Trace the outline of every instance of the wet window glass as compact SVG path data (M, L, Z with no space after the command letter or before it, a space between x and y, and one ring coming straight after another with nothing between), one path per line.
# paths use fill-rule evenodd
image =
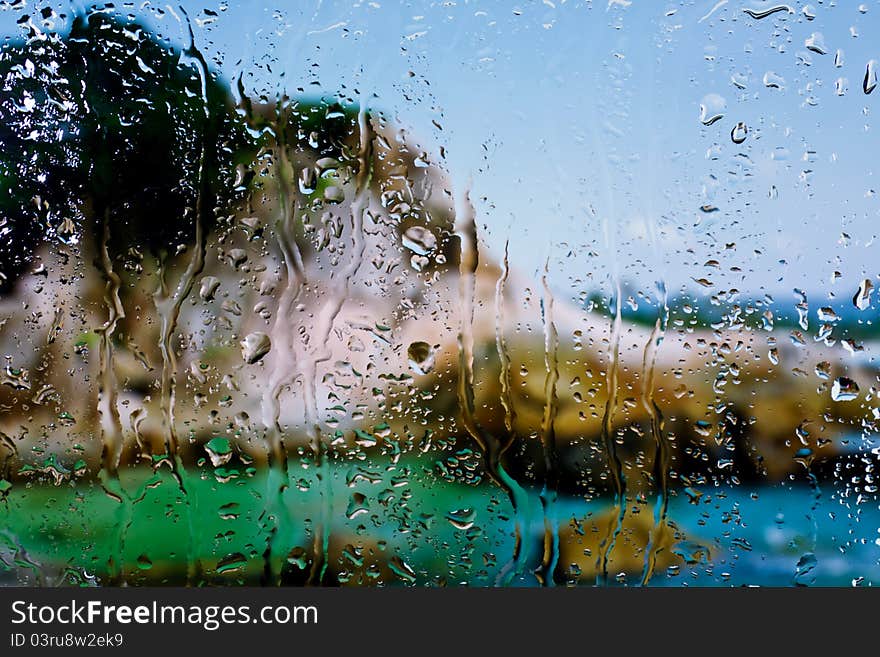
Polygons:
M880 513L876 476L880 411L877 132L880 8L876 2L814 2L569 0L408 2L49 2L5 0L0 9L0 584L36 585L626 586L867 585L880 581Z

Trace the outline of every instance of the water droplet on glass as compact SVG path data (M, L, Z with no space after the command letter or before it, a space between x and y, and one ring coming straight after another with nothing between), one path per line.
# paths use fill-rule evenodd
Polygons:
M821 307L817 313L819 320L825 322L836 322L841 319L831 307Z
M234 248L229 251L229 262L235 269L239 269L248 259L248 253L244 249Z
M426 256L435 251L437 243L436 236L429 230L420 226L412 226L406 230L402 238L403 245L410 250L420 256Z
M413 370L420 374L426 374L432 371L434 367L435 359L434 349L427 343L422 341L416 341L409 345L407 352L409 363Z
M865 348L864 345L857 343L854 339L850 338L842 338L841 343L844 348L850 355L854 355L858 352L862 352Z
M822 33L818 32L813 32L805 41L805 46L807 49L820 55L825 55L827 51Z
M722 118L726 107L726 102L724 98L716 93L711 93L703 97L700 106L700 120L703 125L710 126Z
M201 281L199 292L200 297L205 301L213 300L217 290L220 284L220 280L216 277L212 276L205 276Z
M305 195L311 194L316 190L317 182L317 176L315 170L311 167L304 167L301 171L298 180L298 184L300 192Z
M388 565L390 570L399 577L408 583L414 583L416 580L415 572L412 567L398 556L396 555L390 559Z
M743 11L752 18L759 20L780 12L786 12L789 14L794 14L794 9L788 5L782 4L777 4L761 9L744 8Z
M475 509L465 508L463 509L455 510L448 513L446 517L452 526L461 530L468 530L473 526L476 519L476 513Z
M73 426L76 422L76 419L67 411L62 411L57 416L59 424L62 426L67 427Z
M219 560L216 567L216 571L218 574L222 574L240 571L246 567L249 559L243 554L239 552L234 552Z
M208 454L213 466L218 467L224 465L230 461L233 453L232 446L227 438L216 437L205 443L204 448Z
M858 398L859 388L855 381L846 377L838 377L832 384L831 396L833 400L838 402L843 401L850 401Z
M815 555L811 552L801 556L796 565L796 570L793 581L798 586L807 586L814 583L816 579L816 572L817 560Z
M358 516L369 512L369 508L366 497L363 493L354 492L351 496L346 512L346 516L348 519L352 519Z
M251 364L256 363L264 357L271 349L271 341L268 335L262 332L254 332L249 334L240 342L242 357L246 363Z
M742 144L746 140L748 129L744 122L738 122L731 131L731 140L736 144Z
M866 95L872 93L877 86L878 78L878 70L879 66L877 60L872 59L867 62L866 70L863 82L863 90Z
M864 279L860 284L858 290L853 298L853 303L858 310L865 310L870 306L873 287L873 282L869 279Z
M769 88L780 89L784 88L785 81L782 77L771 71L767 71L763 77L763 83L765 87Z

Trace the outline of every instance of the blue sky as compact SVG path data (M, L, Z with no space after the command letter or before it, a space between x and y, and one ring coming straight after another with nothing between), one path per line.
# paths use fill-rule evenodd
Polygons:
M585 290L607 289L615 275L650 295L656 280L664 280L671 293L688 289L706 295L736 291L757 299L767 293L794 305L793 287L806 290L812 301L850 298L864 277L877 279L878 182L875 176L879 142L874 122L880 91L865 96L861 86L868 60L880 60L880 1L790 3L787 9L756 21L743 8L765 9L778 3L732 1L662 2L633 1L433 2L181 2L196 23L196 38L230 80L243 71L247 88L270 95L303 86L329 93L361 91L373 106L387 110L430 152L447 151L445 163L458 191L471 184L482 236L497 254L509 238L512 262L526 272L538 272L549 256L552 285L573 298ZM164 8L164 17L152 19L163 33L184 40L184 29L164 3L136 3L135 14ZM700 122L700 104L721 105L723 117L709 127ZM6 34L16 33L15 20L34 8L0 12ZM741 121L748 127L744 143L734 144L730 132ZM54 3L59 10L83 3Z

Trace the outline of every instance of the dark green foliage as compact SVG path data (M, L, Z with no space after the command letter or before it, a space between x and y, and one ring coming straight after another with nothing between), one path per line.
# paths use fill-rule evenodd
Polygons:
M215 208L228 202L235 156L246 143L246 132L237 118L227 89L208 69L194 45L182 50L163 43L141 25L99 11L76 17L66 35L35 33L25 40L7 43L0 52L0 254L1 289L10 287L41 243L95 241L105 215L109 216L111 257L135 244L157 253L174 251L177 245L193 243L197 218L208 230L216 220Z

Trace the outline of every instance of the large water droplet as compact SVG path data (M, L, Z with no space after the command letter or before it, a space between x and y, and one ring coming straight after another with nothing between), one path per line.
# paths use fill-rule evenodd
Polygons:
M239 552L235 552L219 560L217 564L216 571L219 574L234 572L242 570L247 566L248 560L246 556Z
M722 118L726 105L725 99L717 93L711 93L703 97L700 106L700 120L703 125L710 126Z
M743 11L752 18L759 20L774 14L785 11L790 14L794 14L794 10L790 6L783 4L775 5L761 9L744 8Z
M289 551L287 558L287 562L295 566L301 570L305 570L307 568L309 561L309 553L303 547L295 546Z
M346 512L346 517L349 519L353 519L359 515L369 513L369 508L366 496L363 494L355 491L351 496Z
M212 276L207 276L202 279L199 292L200 297L205 301L209 301L213 299L220 284L220 280L216 277Z
M271 341L268 335L262 332L253 332L248 335L241 342L241 347L242 357L246 363L253 364L262 359L271 350Z
M794 576L794 583L799 586L807 586L815 582L816 576L816 571L817 560L814 553L805 553L799 560L796 566L796 572Z
M827 49L824 40L824 36L819 32L813 32L805 41L805 47L809 50L818 54L823 55L827 53Z
M736 144L742 144L746 139L748 132L747 125L743 122L738 122L734 127L731 132L731 140Z
M469 529L473 526L476 519L476 512L474 509L467 508L451 511L445 516L452 526L463 531Z
M763 83L765 87L770 88L781 89L784 87L785 81L782 77L771 71L766 71L763 77Z
M422 256L426 256L433 252L436 248L437 240L433 233L429 230L420 226L412 226L406 230L402 238L403 245L418 255Z
M873 287L873 282L869 279L864 279L860 284L859 289L853 298L853 303L858 310L865 310L870 306Z
M426 374L432 371L434 367L435 359L434 349L428 343L421 341L416 341L409 345L407 353L410 365L418 374Z
M345 195L343 189L337 186L329 186L325 188L323 195L325 201L332 203L340 203L345 200Z
M834 401L850 401L858 398L859 388L855 381L846 377L838 377L832 385L831 396Z
M867 63L866 70L863 82L863 90L865 94L871 94L877 85L878 77L878 61L873 59Z
M840 320L840 317L836 313L833 308L829 307L821 307L817 313L820 321L827 322L836 322Z
M205 451L207 452L213 466L218 467L224 465L230 461L233 451L229 440L225 438L217 437L207 442L204 446Z

